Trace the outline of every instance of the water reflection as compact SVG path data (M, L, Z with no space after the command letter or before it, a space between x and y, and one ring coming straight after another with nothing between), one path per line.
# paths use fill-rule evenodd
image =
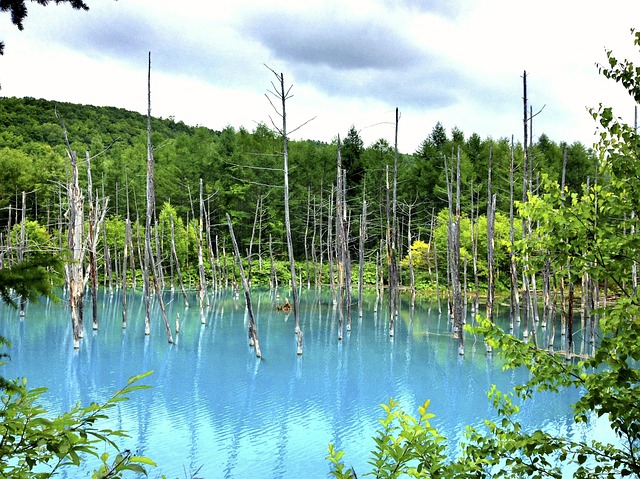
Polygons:
M296 355L293 317L276 311L277 297L269 291L255 291L253 300L263 361L257 359L247 343L247 321L244 302L230 291L216 292L205 309L206 323L202 325L199 307L185 308L182 295L167 295L167 314L173 326L179 315L180 329L169 346L156 306L151 336L144 336L143 303L140 293L129 296L128 329L122 330L120 298L116 295L101 295L99 332L88 330L79 350L73 351L68 315L63 304L31 304L23 321L11 310L0 308L0 333L13 341L12 360L3 372L7 377L28 376L31 386L48 386L44 405L55 411L67 410L77 402L104 401L131 376L153 369L155 373L145 381L152 389L137 392L112 412L112 427L128 429L132 437L122 445L153 457L167 477L179 477L202 466L201 477L327 477L329 467L324 458L329 441L348 451L347 459L359 472L368 469L366 463L381 412L379 406L393 396L412 414L426 399L430 399L435 424L454 444L468 424L476 425L493 413L485 396L493 383L504 390L523 380L523 371L502 372L498 359L485 354L484 344L477 338L467 337L467 355L459 356L448 318L438 314L438 304L401 301L394 338L389 337L387 303L377 304L375 295L366 297L362 319L352 307L352 330L338 341L337 310L328 292L311 290L301 293L301 323L304 334L304 356ZM575 392L568 391L555 397L538 396L525 407L521 416L525 424L543 425L551 430L573 434L569 405L575 398ZM497 316L507 330L506 307ZM538 330L540 341L548 331Z

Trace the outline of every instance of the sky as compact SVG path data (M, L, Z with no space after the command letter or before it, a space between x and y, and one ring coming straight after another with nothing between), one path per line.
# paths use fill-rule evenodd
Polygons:
M86 0L90 11L75 11L68 5L41 6L27 1L28 13L22 32L12 25L8 14L0 12L0 39L5 42L5 55L0 57L0 96L30 97L101 106L113 106L146 113L148 56L151 51L151 115L220 130L228 126L252 130L260 123L281 122L267 97L276 79L271 70L282 73L291 96L287 102L287 119L292 138L330 141L356 127L366 147L382 137L393 145L396 107L400 112L398 144L402 153L414 153L439 121L449 134L454 126L468 136L475 132L483 138L523 138L523 72L527 71L528 99L535 113L534 140L544 133L556 142L594 144L596 124L587 110L603 103L626 121L633 121L634 103L620 85L599 75L597 64L607 62L606 51L611 49L617 57L640 62L638 47L634 47L631 28L640 27L640 2L633 0L594 1L590 0L242 0L215 2L209 0Z

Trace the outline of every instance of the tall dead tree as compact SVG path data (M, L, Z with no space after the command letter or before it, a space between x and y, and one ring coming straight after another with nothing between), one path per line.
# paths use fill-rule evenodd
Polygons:
M487 185L487 256L488 278L487 298L486 307L486 316L492 323L494 319L495 280L495 240L494 236L495 222L495 214L496 196L492 191L493 157L492 145L490 145L489 156L488 178Z
M291 90L292 86L285 90L284 75L276 73L273 69L267 67L273 74L276 78L276 83L272 82L272 88L269 92L273 98L280 103L280 108L275 106L269 94L265 95L276 113L280 116L282 123L280 127L271 119L272 124L281 136L283 143L284 199L285 217L285 226L287 241L287 245L291 276L291 283L293 302L293 309L295 321L295 330L297 337L297 354L302 355L303 336L300 326L299 300L297 288L296 272L291 227L289 201L289 169L288 146L288 135L300 128L303 124L289 132L287 128L286 102L291 96Z
M145 290L145 335L150 335L151 283L151 277L162 316L167 336L168 342L173 345L173 340L158 279L158 273L156 269L156 264L151 242L152 221L155 217L154 163L153 148L151 141L151 52L149 52L148 63L148 100L147 123L147 167L146 190L146 209L145 242L144 269L143 273Z
M204 207L203 184L202 178L200 178L199 185L199 216L197 236L198 240L198 260L199 282L199 301L201 324L206 324L206 317L204 311L204 305L209 306L207 295L207 286L204 265L203 253L204 243L204 235L203 231L204 217Z
M67 186L68 214L68 249L71 256L64 267L69 291L69 302L70 306L74 349L79 349L80 341L83 336L83 298L84 286L83 263L85 252L85 244L83 240L84 208L84 200L79 184L79 178L76 152L72 150L67 135L66 128L63 121L59 118L62 127L68 154L71 162L71 179Z
M336 213L335 222L336 233L335 237L336 243L335 250L336 254L337 282L338 328L338 339L342 341L343 335L343 325L345 310L346 268L346 244L343 211L344 194L341 153L341 145L340 136L338 136L337 155L336 195L336 200L335 209Z
M514 211L514 171L515 163L514 140L512 135L510 153L510 174L509 178L510 188L510 207L509 212L510 226L509 230L510 240L510 247L509 251L510 265L511 290L510 313L510 329L514 330L514 322L520 322L520 300L518 284L517 265L516 261L515 244Z
M458 334L458 351L460 355L464 355L464 335L463 326L465 321L464 317L463 302L460 279L460 233L461 211L460 201L461 193L461 153L459 145L457 150L456 183L455 221L453 225L452 237L453 241L452 258L452 269L451 273L452 279L454 315L454 322L457 326Z
M395 318L398 307L399 283L399 274L397 256L397 181L398 159L398 140L399 108L395 109L395 132L394 151L393 180L392 199L390 196L389 171L387 166L386 182L387 192L386 201L387 231L386 235L388 268L389 312L390 325L389 330L390 337L395 335Z
M20 233L20 237L18 243L18 249L17 254L18 258L18 262L21 263L25 260L24 256L27 245L26 232L26 193L23 189L22 194L22 215ZM19 316L24 317L26 313L26 299L23 295L20 298L20 309ZM12 231L8 230L9 237Z

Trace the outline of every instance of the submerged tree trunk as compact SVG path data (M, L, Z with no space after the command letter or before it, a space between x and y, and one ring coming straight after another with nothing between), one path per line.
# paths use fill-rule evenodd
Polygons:
M127 265L129 250L129 246L131 243L131 224L128 212L125 222L125 237L122 266L122 328L126 330L127 324Z
M18 263L22 263L24 260L24 255L26 248L26 192L22 190L22 212L21 225L20 236L17 254L18 258ZM23 296L21 296L19 305L20 309L19 316L24 317L26 313L26 298ZM8 233L10 237L11 231L9 228Z
M198 239L198 260L199 282L199 301L201 324L206 324L206 317L204 312L205 302L208 307L209 306L207 298L207 286L204 267L203 251L204 243L203 231L204 215L203 181L200 177L199 188L199 216L197 237Z
M67 245L71 256L65 267L65 273L69 291L69 302L70 306L74 349L79 349L80 341L84 335L83 328L83 297L84 287L83 264L85 252L85 245L83 239L83 231L84 217L83 208L84 204L82 194L79 185L79 177L76 152L72 150L68 139L66 128L62 119L58 117L63 130L64 139L71 164L71 181L67 184L68 214L68 224Z
M260 359L262 356L259 344L258 335L251 301L251 297L249 284L243 268L242 260L234 233L231 218L227 212L226 216L233 246L245 295L246 307L250 318L248 332L249 342L250 346L255 348L256 356Z
M68 246L71 256L66 266L68 285L74 343L74 348L79 350L79 343L83 336L83 292L84 280L82 263L83 263L85 251L83 239L83 199L78 180L78 170L76 152L69 150L72 170L71 181L68 187L69 219Z

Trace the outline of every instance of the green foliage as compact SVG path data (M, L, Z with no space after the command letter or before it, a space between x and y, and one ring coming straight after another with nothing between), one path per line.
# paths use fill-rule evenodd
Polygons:
M151 373L146 373L129 379L126 386L102 404L94 403L88 406L77 405L68 412L52 417L47 410L37 403L46 389L28 389L26 379L11 381L2 393L0 411L0 477L45 479L58 474L62 468L76 467L81 469L91 457L97 458L101 463L91 476L96 479L121 478L127 473L146 475L146 468L156 466L153 461L145 457L135 455L128 451L119 451L115 441L128 435L123 431L100 427L99 422L108 418L107 413L127 398L128 394L148 387L137 383ZM105 449L115 451L115 458L109 453Z
M425 402L418 410L419 416L415 418L401 409L396 401L390 399L389 403L381 405L385 413L384 417L379 420L381 427L374 438L375 447L368 462L373 468L369 474L377 478L391 479L405 476L416 478L424 478L439 475L446 478L446 439L442 436L430 425L429 421L434 415L427 412L429 401ZM353 469L346 469L343 461L344 451L335 450L334 445L330 444L327 459L333 464L332 475L338 479L352 479L357 476Z
M420 240L415 240L410 247L411 251L411 260L415 269L419 269L426 270L433 261L433 253L430 245ZM402 261L402 267L409 267L409 254Z
M617 119L610 108L601 107L591 112L601 127L596 184L583 183L581 191L560 188L552 168L544 175L541 194L530 196L526 203L519 205L521 213L537 226L530 237L517 243L520 258L527 257L533 271L548 263L556 277L576 281L586 273L601 286L614 285L617 296L613 302L594 311L600 319L600 343L593 345L593 356L568 362L565 357L539 348L535 341L527 342L506 333L486 319L467 331L481 336L501 358L505 369L525 368L530 372L529 379L508 394L493 388L487 393L498 418L485 421L482 427L467 427L455 455L448 456L439 447L438 434L427 427L422 406L419 420L396 408L394 401L385 407L386 416L381 421L382 427L376 436L370 462L373 468L369 475L377 477L422 477L563 478L569 473L578 478L640 477L640 410L637 403L640 390L640 294L630 284L640 252L640 231L637 214L640 209L640 138L636 130ZM609 444L593 439L568 438L538 429L525 430L517 418L519 407L512 402L513 393L525 403L539 392L556 393L566 388L576 389L581 396L573 406L574 422L585 423L600 418L608 423L617 439ZM640 100L640 70L627 60L620 62L608 51L609 66L600 70L605 76L623 84L636 102ZM330 446L328 459L334 466L334 477L353 478L356 472L344 466L344 453ZM558 154L547 145L538 151L548 160ZM640 47L640 34L633 31L635 45ZM423 471L432 463L438 468L428 473ZM436 241L442 241L443 232L436 231Z
M16 306L12 293L29 301L37 301L39 297L44 296L55 299L53 292L55 286L60 285L62 280L62 272L63 264L59 255L47 254L33 254L27 259L21 263L17 263L11 266L0 269L0 298L9 305Z

